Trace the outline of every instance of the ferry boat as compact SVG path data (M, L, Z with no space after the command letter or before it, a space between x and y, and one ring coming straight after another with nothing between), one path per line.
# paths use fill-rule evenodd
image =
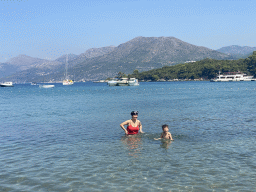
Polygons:
M13 83L11 82L3 82L5 83L1 83L0 86L1 87L13 87Z
M256 79L253 78L253 76L248 76L247 74L240 72L229 72L222 74L221 75L219 71L219 75L215 78L210 80L212 82L225 82L242 81L256 81Z

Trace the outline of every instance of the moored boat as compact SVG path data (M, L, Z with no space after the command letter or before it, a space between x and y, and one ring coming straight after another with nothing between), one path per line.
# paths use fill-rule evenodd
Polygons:
M73 85L75 83L71 80L68 79L64 80L63 81L63 85Z
M13 87L13 83L11 82L3 82L5 83L1 83L0 86L1 87Z
M56 86L54 85L39 85L39 88L54 88Z
M117 84L117 80L111 80L106 83L110 86L116 86Z
M97 81L93 81L93 83L106 83L108 81L104 80L101 80Z
M121 79L117 81L117 86L128 86L128 78L121 78Z
M138 86L139 84L138 79L134 78L129 78L131 79L126 78L122 78L117 80L112 80L108 81L107 85L108 84L110 86Z
M138 79L134 78L130 78L128 82L128 85L131 86L138 86L139 84Z

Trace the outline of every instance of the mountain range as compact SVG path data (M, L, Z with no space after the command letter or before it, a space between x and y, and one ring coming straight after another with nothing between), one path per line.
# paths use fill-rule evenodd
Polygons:
M217 50L213 50L205 47L193 45L185 42L174 37L137 37L116 47L115 46L111 46L99 48L92 48L79 55L68 54L68 73L70 78L76 81L83 81L103 79L116 76L119 71L127 74L131 74L137 68L140 72L165 66L175 65L179 63L198 61L207 58L217 59L221 60L226 59L234 59L248 55L256 48L252 47L231 46L222 48ZM4 63L0 63L0 81L12 81L17 83L51 81L60 81L64 79L66 60L66 54L53 61L31 57L24 55L19 55Z
M248 56L252 55L253 51L255 51L256 49L256 47L243 46L233 45L232 46L228 46L224 47L221 48L216 50L216 51L221 52L227 54L231 56L235 59L243 58L247 58Z

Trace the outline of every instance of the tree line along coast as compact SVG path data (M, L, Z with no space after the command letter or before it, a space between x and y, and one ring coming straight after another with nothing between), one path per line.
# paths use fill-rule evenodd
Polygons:
M216 77L219 73L231 72L235 72L239 71L247 74L248 75L252 75L256 78L256 51L254 51L252 55L245 59L231 60L221 60L211 59L207 58L200 61L195 62L191 63L178 64L173 66L165 66L161 68L140 72L136 68L133 73L127 75L121 72L118 73L117 78L127 77L129 78L133 77L141 81L161 81L184 80L209 80Z

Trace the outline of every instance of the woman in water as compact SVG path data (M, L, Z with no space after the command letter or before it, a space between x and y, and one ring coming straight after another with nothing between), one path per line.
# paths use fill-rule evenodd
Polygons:
M131 113L132 119L126 121L120 124L121 128L125 131L125 134L130 135L138 134L139 130L140 132L141 133L145 133L142 130L142 126L141 122L137 119L138 117L138 111L132 111ZM124 125L127 125L127 128L125 129Z

